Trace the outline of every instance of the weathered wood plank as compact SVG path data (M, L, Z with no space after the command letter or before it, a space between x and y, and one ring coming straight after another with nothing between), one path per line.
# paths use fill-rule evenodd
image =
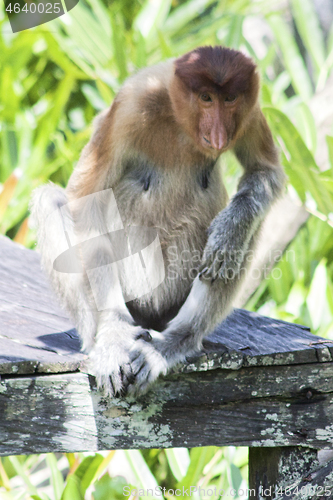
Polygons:
M17 375L22 374L45 373L73 372L78 370L83 357L82 353L76 352L66 351L66 345L61 350L63 354L51 349L49 344L47 348L32 346L4 338L0 338L0 374L13 374ZM50 334L51 338L50 341L52 344L52 335L56 336L58 334ZM45 354L47 351L47 357Z
M276 498L282 498L277 493L294 484L298 484L302 477L308 476L309 472L314 466L318 466L317 451L298 447L278 447L276 448L250 448L249 453L249 488L256 493L250 497L254 500L260 500L264 498L267 500L272 500ZM309 498L303 490L304 500ZM289 496L294 498L293 493Z
M73 451L78 450L92 450L97 449L97 434L94 415L90 393L88 376L81 374L65 374L61 375L39 376L20 378L2 379L0 383L0 454L5 455L38 453L44 450L52 452L63 450Z
M106 449L221 445L260 446L302 446L314 448L329 448L333 446L333 390L332 385L333 363L303 365L300 377L299 366L242 368L238 371L228 370L214 370L206 372L170 375L159 383L144 397L107 399L95 388L93 379L82 373L3 378L0 383L0 451L1 455L53 451L72 451Z
M291 498L294 500L312 500L322 498L327 498L331 499L333 496L333 461L323 464L319 464L316 451L299 447L279 447L275 448L250 448L249 453L249 487L252 493L250 498L254 500L286 500Z
M34 371L41 372L77 370L83 356L80 352L80 341L72 324L58 304L55 296L50 288L40 267L40 259L38 253L19 246L1 235L0 243L0 373L30 373Z
M80 352L80 343L73 325L60 307L40 268L38 253L20 247L7 238L0 237L1 258L0 263L0 374L22 374L73 371L77 370L84 357ZM185 365L182 369L186 371L214 369L219 367L227 369L238 369L242 366L253 366L283 364L315 363L319 360L325 362L332 359L329 349L330 343L322 344L313 344L319 341L305 327L267 318L244 310L235 310L233 314L212 333L207 346L208 356L204 356L194 364Z

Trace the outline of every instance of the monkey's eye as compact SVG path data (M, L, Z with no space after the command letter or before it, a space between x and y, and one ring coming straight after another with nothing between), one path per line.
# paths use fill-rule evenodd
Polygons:
M226 101L224 102L232 102L236 101L236 100L238 96L236 95L230 95L226 96L224 100Z
M207 102L212 102L212 100L211 96L207 93L202 93L200 97L202 101Z

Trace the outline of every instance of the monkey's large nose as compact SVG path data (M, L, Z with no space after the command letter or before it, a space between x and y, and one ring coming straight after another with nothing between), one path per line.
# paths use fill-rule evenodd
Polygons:
M212 147L217 150L221 150L226 144L227 141L226 132L224 128L218 127L217 126L212 128L210 136L210 142Z

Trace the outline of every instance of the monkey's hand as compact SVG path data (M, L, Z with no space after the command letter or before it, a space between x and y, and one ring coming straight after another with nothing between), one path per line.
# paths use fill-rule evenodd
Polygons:
M170 321L162 332L150 331L150 337L138 339L133 345L131 351L131 369L135 378L134 383L129 386L129 392L136 393L144 392L161 374L166 374L168 370L194 356L202 351L202 340L220 322L230 313L231 305L228 294L221 293L221 286L217 283L210 285L201 281L196 276L189 295L175 317Z
M95 376L98 388L103 389L104 393L112 397L125 394L129 385L133 383L135 376L132 369L130 352L134 344L142 338L148 339L150 336L148 332L142 328L126 324L123 328L124 331L120 332L121 328L119 324L114 327L105 325L100 329L97 335L95 344L89 355L88 361L86 366L88 373Z
M199 268L199 278L203 281L208 280L212 282L218 278L224 280L225 282L233 279L239 275L248 249L250 240L255 230L255 225L246 220L239 219L232 209L228 207L217 215L210 226L208 240L204 250L202 262Z
M133 346L131 352L131 369L134 376L134 381L128 388L128 392L132 394L144 393L160 375L165 375L169 369L180 362L185 360L185 355L176 348L175 341L172 347L168 338L162 333L154 331L150 331L150 339L139 339Z

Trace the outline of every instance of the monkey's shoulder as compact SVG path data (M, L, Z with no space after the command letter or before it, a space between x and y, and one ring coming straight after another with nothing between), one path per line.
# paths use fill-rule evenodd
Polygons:
M154 66L142 69L134 75L128 78L118 93L116 100L121 106L122 112L130 110L132 116L145 114L144 115L155 117L161 113L163 114L171 112L171 106L169 94L169 90L170 82L174 74L174 60L171 59Z

